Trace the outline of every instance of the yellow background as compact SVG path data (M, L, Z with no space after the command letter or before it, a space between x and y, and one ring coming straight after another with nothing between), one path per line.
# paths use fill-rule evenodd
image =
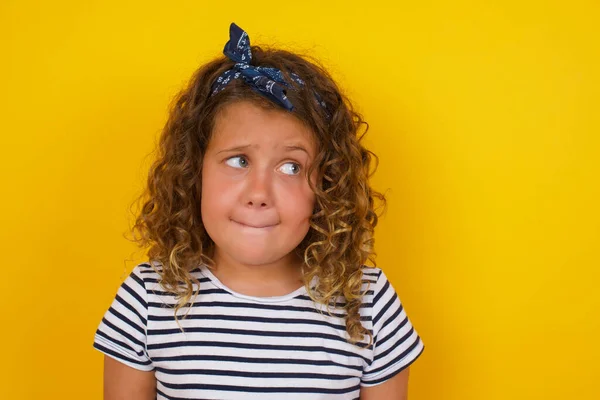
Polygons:
M3 1L0 5L2 235L0 377L2 399L101 399L102 355L92 348L93 334L126 272L146 258L122 237L131 222L128 207L142 187L154 143L164 122L169 101L199 64L221 53L232 20L249 32L253 44L275 44L318 56L328 66L371 125L368 144L381 158L374 185L387 193L390 207L377 232L378 264L387 271L427 349L411 369L410 400L600 399L599 251L600 247L599 34L600 7L596 1L419 1L405 2L291 1L189 1L164 2L112 1Z

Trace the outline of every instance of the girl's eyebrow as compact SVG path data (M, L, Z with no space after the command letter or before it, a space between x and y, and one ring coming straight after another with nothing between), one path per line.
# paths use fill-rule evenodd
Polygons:
M236 146L218 151L216 154L218 154L226 152L233 152L245 150L253 146L251 145L242 145L240 146ZM304 147L300 145L288 145L283 147L287 152L292 151L301 151L305 152L309 157L310 155L307 149Z
M305 152L309 157L310 155L309 153L303 146L299 145L289 145L284 147L286 151L301 151Z
M237 146L225 149L218 152L215 154L219 154L225 152L241 151L249 148L252 145L244 145L240 146Z

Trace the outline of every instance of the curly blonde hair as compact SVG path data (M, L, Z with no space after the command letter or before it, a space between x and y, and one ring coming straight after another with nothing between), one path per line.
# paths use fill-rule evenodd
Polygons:
M361 141L369 126L340 90L330 75L317 60L278 49L265 49L252 45L253 65L279 68L294 88L286 92L294 107L293 114L311 129L317 144L317 154L308 171L308 176L316 172L316 183L309 182L316 199L309 231L296 250L303 256L304 282L310 297L316 302L345 311L345 326L351 343L362 341L366 334L372 340L372 334L362 325L359 312L364 294L361 290L363 265L369 260L375 267L374 229L385 206L385 196L371 188L368 182L377 167L377 156L362 146ZM258 94L240 79L231 81L221 92L211 96L211 84L225 71L233 67L233 61L220 57L200 67L187 84L174 98L156 150L156 158L149 171L147 186L137 200L141 206L132 230L133 240L148 251L149 260L161 263L160 283L163 288L176 296L175 319L179 310L193 301L195 280L190 272L200 264L213 267L214 244L204 228L200 212L202 161L210 139L216 115L222 107L235 101L250 101L263 107L274 108L280 107ZM293 71L306 83L301 87L288 78ZM315 101L315 91L326 105L326 110ZM317 287L311 288L310 282L317 276ZM341 296L346 301L337 303Z

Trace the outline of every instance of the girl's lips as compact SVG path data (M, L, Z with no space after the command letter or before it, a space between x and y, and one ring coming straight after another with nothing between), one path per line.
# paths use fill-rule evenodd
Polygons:
M251 228L260 229L271 228L277 225L278 224L263 224L265 225L259 224L255 225L251 224L249 224L233 220L232 221L242 226Z

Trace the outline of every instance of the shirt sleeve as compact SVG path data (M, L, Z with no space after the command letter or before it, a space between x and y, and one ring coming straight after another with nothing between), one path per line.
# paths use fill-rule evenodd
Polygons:
M394 288L387 278L384 272L380 270L380 273L374 287L372 310L373 336L373 361L363 372L360 386L373 386L381 383L391 378L409 366L420 356L424 349L424 344L408 317L400 300Z
M121 285L110 307L104 315L96 331L93 347L108 356L138 370L149 371L154 369L146 348L146 331L148 311L146 287L142 276L139 264Z

